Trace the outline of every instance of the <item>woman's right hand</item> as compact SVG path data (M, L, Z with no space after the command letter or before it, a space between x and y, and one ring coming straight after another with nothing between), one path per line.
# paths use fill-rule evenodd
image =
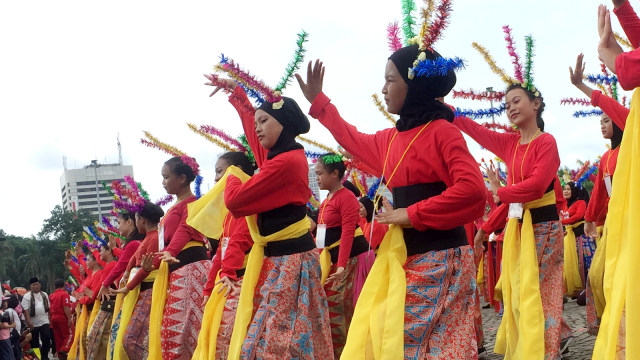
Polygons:
M594 240L598 236L596 223L594 222L585 221L584 228L584 232L590 237L594 238Z
M576 61L575 70L571 67L569 68L570 72L570 79L571 83L575 86L577 86L583 83L583 76L585 68L585 63L583 63L583 59L584 55L583 54L579 54Z
M210 75L203 75L210 81L204 84L206 85L215 87L214 91L209 95L211 97L217 93L220 89L226 89L231 92L238 86L235 80L224 78L220 78L214 74Z
M305 83L302 78L299 74L295 74L296 78L303 93L306 99L312 104L318 94L322 92L323 86L323 81L325 70L322 62L318 59L315 63L312 69L312 61L308 62L307 75L307 82Z
M476 234L476 235L474 239L474 260L476 267L479 265L480 261L482 258L484 252L484 248L483 243L485 239L486 235L485 231L483 229L479 229Z
M201 307L205 307L210 297L206 295L203 298L203 300L201 304Z

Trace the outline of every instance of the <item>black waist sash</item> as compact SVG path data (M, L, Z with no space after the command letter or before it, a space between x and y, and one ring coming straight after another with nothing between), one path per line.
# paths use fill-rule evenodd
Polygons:
M584 229L584 223L583 223L573 228L573 232L576 238L585 234Z
M363 235L359 235L354 237L350 253L349 258L352 258L361 254L369 250L369 244L366 239ZM326 229L325 242L325 246L327 247L331 245L340 240L342 231L341 225L336 227L331 227ZM336 247L329 250L330 254L332 263L335 264L338 262L340 244ZM360 228L356 225L356 229Z
M316 248L315 242L310 232L306 232L305 234L297 238L283 240L270 242L265 246L264 255L269 257L289 255L306 252Z
M207 254L207 250L203 243L202 246L193 246L183 250L178 254L176 258L181 262L172 264L169 265L169 271L172 272L186 265L199 261L205 260L209 260Z
M438 251L468 245L466 232L463 226L459 226L454 228L445 230L428 229L425 231L419 231L414 228L403 228L403 234L408 256L425 253L431 251ZM440 194L447 189L446 183L440 182L417 184L393 188L392 192L394 208L405 208L418 202Z
M544 222L552 221L556 221L560 219L559 216L556 204L552 204L536 208L530 209L532 220L532 224L536 224ZM545 194L550 191L554 191L554 182L553 180L545 192ZM521 224L522 219L518 220Z
M306 215L306 205L299 205L289 204L284 206L258 214L257 217L257 223L260 235L267 236L277 232L303 219Z

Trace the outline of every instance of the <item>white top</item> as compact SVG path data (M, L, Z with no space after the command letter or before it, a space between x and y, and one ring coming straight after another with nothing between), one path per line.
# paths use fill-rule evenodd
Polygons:
M37 294L33 294L30 290L23 298L21 305L25 312L26 313L30 313L31 298L32 294L35 298L35 316L31 316L31 322L34 327L39 327L49 323L49 316L47 312L45 312L43 298L44 295L49 301L47 294L41 291Z
M13 321L16 325L16 328L15 328L20 335L21 331L21 322L20 318L18 314L15 310L11 308L7 308L6 310L5 308L5 312L9 313Z

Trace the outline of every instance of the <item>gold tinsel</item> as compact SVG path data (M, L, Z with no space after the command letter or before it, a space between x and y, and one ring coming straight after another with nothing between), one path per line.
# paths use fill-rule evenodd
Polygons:
M315 141L299 135L297 138L298 139L311 145L313 145L328 152L338 154L340 153L336 150Z
M634 48L630 42L624 37L620 34L616 32L614 32L614 36L616 40L619 44L628 48L628 50L633 50Z
M372 98L375 104L381 113L395 126L396 122L396 121L393 117L384 107L378 97L377 94L372 94Z
M175 147L165 143L154 137L151 133L147 131L143 131L148 140L164 150L165 151L169 153L175 154L177 156L182 156L186 154Z
M236 151L238 150L231 147L231 146L220 140L215 138L209 134L199 130L197 126L193 124L189 123L187 123L187 125L191 130L200 135L209 141L230 152Z
M515 84L519 82L513 78L507 75L505 71L497 66L496 62L489 53L487 49L476 42L472 42L472 47L476 49L483 57L494 73L500 76L503 82L507 85Z

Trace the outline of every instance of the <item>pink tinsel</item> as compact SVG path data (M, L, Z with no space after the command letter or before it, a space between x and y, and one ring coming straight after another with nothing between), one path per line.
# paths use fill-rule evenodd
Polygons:
M159 206L164 206L174 200L173 195L167 194L169 195L167 195L155 202L155 204Z
M360 172L360 180L365 192L366 193L362 195L365 196L367 192L368 194L368 186L366 180L366 175L362 172Z
M561 105L580 105L589 106L591 105L591 101L590 99L572 98L565 98L560 101Z
M145 139L141 139L141 143L149 147L158 149L170 155L174 156L178 156L180 155L176 153L171 151L168 149L158 145Z
M611 76L610 75L604 62L602 62L600 63L601 67L601 70L604 76L605 75L607 77ZM609 93L608 95L612 97L613 95L613 90L611 82L608 82L607 87Z
M622 105L626 107L627 98L628 97L624 96L622 98Z
M449 21L450 14L452 9L452 5L451 0L443 0L438 7L438 13L435 18L430 24L428 32L423 40L424 47L431 50L433 45L441 36L444 29L448 25Z
M466 91L462 90L458 91L453 89L453 97L458 98L476 100L482 100L503 101L505 94L502 92L486 92L477 93L472 90Z
M402 48L402 44L400 39L399 34L400 29L399 28L397 20L396 22L390 23L387 28L387 36L389 48L391 52L394 52Z
M218 137L232 146L236 148L241 152L246 152L247 150L239 141L227 134L221 130L209 125L201 125L199 130L210 134Z
M261 81L256 79L251 75L247 72L241 69L232 59L228 59L227 63L222 64L222 68L229 73L232 77L240 79L245 85L261 93L267 101L271 103L275 103L279 102L283 98L280 96L275 96L274 91Z
M512 63L514 66L514 76L520 83L524 82L523 77L522 70L522 66L518 55L515 50L515 47L511 32L511 28L507 25L503 26L503 30L505 34L505 40L507 43L507 49L512 61Z
M185 155L181 155L183 156L180 156L181 160L193 170L195 176L199 175L199 166L195 159L191 157Z
M517 132L514 128L508 125L501 124L497 123L493 123L485 122L486 123L482 123L482 126L495 131L500 130L502 130L507 133L513 133Z
M220 81L218 75L214 74L204 74L204 77L208 79L211 83L212 85L217 87L221 87L224 92L228 94L232 93L232 92L228 87L226 82Z

